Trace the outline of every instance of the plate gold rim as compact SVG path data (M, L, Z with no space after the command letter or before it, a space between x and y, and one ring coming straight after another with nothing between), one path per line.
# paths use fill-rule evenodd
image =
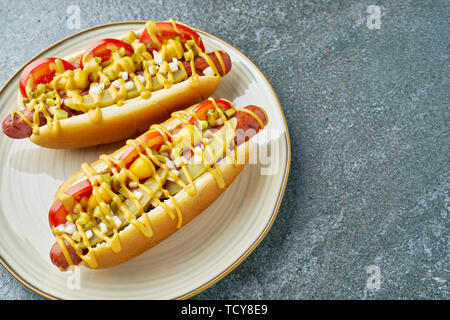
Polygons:
M197 288L185 294L173 299L178 300L182 300L190 298L198 294L208 288L222 279L232 271L246 259L260 243L265 237L272 226L277 216L286 188L290 170L291 156L291 148L289 132L286 119L283 112L280 102L272 86L265 75L255 63L246 55L234 46L226 41L208 32L198 28L192 27L195 30L207 34L207 35L228 45L241 54L262 74L275 98L284 123L285 128L287 151L287 162L284 174L282 187L279 192L276 205L269 221L263 231L248 249L232 264L218 275ZM107 23L88 28L68 36L58 41L36 54L18 69L6 82L0 90L0 96L5 89L20 72L30 63L38 57L48 51L64 42L81 34L89 32L96 29L124 24L145 24L146 20L130 20L128 21L123 21ZM9 273L23 285L33 292L46 299L57 300L61 298L52 295L36 287L25 280L16 272L9 265L0 254L0 263L5 269Z

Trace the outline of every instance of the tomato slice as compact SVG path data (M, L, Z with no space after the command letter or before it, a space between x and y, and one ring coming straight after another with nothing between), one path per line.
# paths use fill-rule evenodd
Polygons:
M146 143L148 147L155 150L159 150L164 142L163 136L157 131L150 131L150 132L143 134L140 138ZM129 167L138 156L138 153L134 147L130 146L123 151L119 158L121 160L125 163L126 167ZM209 99L204 101L198 105L193 109L193 112L197 113L199 120L206 120L206 112L209 110L214 108L214 105ZM218 107L224 110L228 110L232 107L231 103L225 100L221 99L214 99L214 100ZM190 117L189 121L194 124L195 120L194 117ZM115 168L119 169L118 167Z
M27 97L26 92L26 86L28 81L32 76L34 86L42 83L45 84L50 82L54 77L56 72L52 66L56 59L62 60L61 61L65 70L74 70L75 68L72 64L62 59L52 57L53 58L41 58L34 61L27 66L22 72L19 82L19 88L22 96Z
M125 48L125 55L131 56L133 54L133 50L131 46L127 43L123 41L117 39L107 38L108 39L103 39L95 42L90 45L86 50L83 56L89 53L93 54L93 56L101 58L102 62L111 59L111 48L115 47L116 49ZM83 68L82 59L80 62L80 67Z
M164 138L159 131L151 131L139 136L146 144L150 148L155 150L159 150L164 142ZM118 159L123 161L128 168L138 156L138 151L133 147L131 146L125 149Z
M163 21L161 22L155 22L155 23L159 30L159 34L156 34L157 39L163 44L169 39L175 39L176 37L180 37L182 41L183 45L188 40L194 40L198 47L205 53L205 48L203 44L202 40L198 33L193 30L185 25L179 23L175 23L176 28L179 32L174 29L172 22L168 21ZM152 43L152 49L159 50L161 47L154 43L148 33L146 27L139 40L147 45Z
M49 222L51 227L66 223L66 217L68 213L62 202L58 198L53 204L49 212ZM83 197L89 197L92 193L92 186L89 180L87 179L79 182L69 188L65 193L72 196L78 203Z

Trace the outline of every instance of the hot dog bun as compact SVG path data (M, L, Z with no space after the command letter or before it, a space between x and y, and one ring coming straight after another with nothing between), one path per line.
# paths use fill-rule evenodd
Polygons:
M30 135L30 140L37 145L48 148L65 149L79 148L113 142L135 136L146 131L151 124L160 122L168 118L172 112L182 109L206 99L217 89L221 77L217 75L205 75L199 77L194 86L189 78L175 84L170 89L162 89L152 92L152 96L148 100L140 97L126 100L124 105L119 107L115 104L101 109L101 120L95 123L91 121L86 113L59 120L60 129L55 132L48 124L41 126L38 133ZM62 59L64 59L78 68L84 51L80 51ZM17 102L20 110L25 108L20 90L18 90ZM139 37L142 33L144 28L134 32ZM124 35L116 39L125 40L126 36Z
M129 100L122 106L118 107L114 105L100 109L102 113L102 120L98 123L92 123L87 113L60 120L60 133L54 134L47 124L41 127L39 134L32 134L29 139L34 143L46 148L67 149L77 148L113 142L135 136L148 130L149 126L154 123L158 123L168 118L173 111L183 109L208 97L216 90L220 80L219 76L203 76L198 78L198 87L193 88L188 80L175 84L169 89L163 89L153 92L151 99L143 99L139 97Z

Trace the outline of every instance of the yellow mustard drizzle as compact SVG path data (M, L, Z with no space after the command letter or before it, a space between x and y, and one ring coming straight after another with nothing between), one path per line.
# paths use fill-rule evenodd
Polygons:
M152 42L158 46L162 45L156 36L156 34L160 34L160 30L159 29L154 21L147 21L145 25L146 30L152 41Z
M159 132L163 138L165 143L168 143L169 138L172 138L172 136L171 132L162 126L158 124L153 124L150 128L150 130L155 130Z
M58 236L57 235L56 240L65 258L69 265L73 265L73 262L68 251L64 243L63 237L65 236ZM56 228L53 228L53 232L55 233ZM74 241L71 239L70 239L70 240Z
M33 127L33 123L29 121L23 113L19 111L15 110L14 110L10 112L11 119L15 119L14 118L16 114L24 120L24 122L28 124L32 129Z
M169 20L171 23L173 27L173 28L175 31L176 32L179 34L181 33L178 29L177 24L176 26L176 21L172 18L169 19Z
M94 123L99 123L102 119L102 113L100 109L100 108L97 107L97 108L89 110L88 113L89 119Z
M185 52L181 44L172 38L162 45L157 36L161 33L154 21L148 21L145 26L149 36L154 44L160 48L159 52L162 56L163 62L158 71L155 62L144 43L141 43L134 32L129 31L126 36L126 40L132 47L134 57L142 63L144 82L135 74L137 62L128 56L120 56L118 47L112 46L108 47L112 52L109 64L104 67L92 54L86 54L82 57L83 69L69 70L64 70L64 65L60 59L56 59L50 66L50 70L55 71L55 76L51 82L47 84L49 90L42 93L37 97L33 93L34 83L31 76L26 85L27 100L26 107L35 113L31 122L22 111L16 110L10 113L13 122L16 113L32 130L33 134L39 134L40 120L40 114L44 115L51 132L56 135L60 132L60 117L56 114L68 114L61 108L63 101L61 91L65 93L71 100L73 105L68 107L88 114L90 119L94 124L102 121L102 97L108 92L112 98L113 102L118 106L123 106L127 98L126 82L120 77L123 72L127 72L141 98L148 99L152 96L154 76L165 89L170 88L177 81L183 81L187 79L187 73L183 63L178 60L178 67L184 75L175 79L174 74L168 64L169 60L173 58L181 59ZM97 93L90 93L94 101L90 107L83 107L84 98L81 94L84 90L97 83L109 87ZM198 87L199 77L196 72L194 59L195 55L191 48L185 48L191 58L190 63L191 72L190 83L192 87ZM212 60L196 46L197 53L204 58L216 74L220 76L216 67ZM55 100L51 115L47 110L46 97ZM225 66L220 54L216 49L215 53L221 66L223 73L225 73ZM111 80L104 72L114 72L117 78L114 86ZM181 35L174 19L170 19L174 30ZM153 71L153 76L148 72L150 67Z

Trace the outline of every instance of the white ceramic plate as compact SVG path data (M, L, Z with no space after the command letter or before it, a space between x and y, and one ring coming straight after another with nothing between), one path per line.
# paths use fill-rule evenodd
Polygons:
M222 278L242 262L255 248L267 233L275 219L284 193L290 166L290 147L288 131L281 107L271 86L263 74L245 55L229 44L201 30L197 30L202 37L208 51L221 48L230 54L233 65L230 74L223 78L214 97L223 97L233 101L238 108L250 104L260 105L268 112L269 124L254 140L261 153L252 164L247 165L240 175L215 203L188 225L146 253L124 264L105 270L91 270L78 267L78 272L63 273L53 266L49 258L49 250L54 240L49 228L47 216L55 191L64 180L79 169L82 162L93 162L101 153L110 153L123 144L122 142L110 145L74 150L52 150L40 148L27 140L13 140L0 133L0 261L5 268L24 285L41 296L52 299L166 299L187 298L197 294ZM57 43L34 57L49 56L64 57L75 51L82 50L95 40L120 36L130 30L138 30L144 23L134 21L104 25L80 32ZM20 70L7 83L0 92L0 120L16 105L16 97Z

